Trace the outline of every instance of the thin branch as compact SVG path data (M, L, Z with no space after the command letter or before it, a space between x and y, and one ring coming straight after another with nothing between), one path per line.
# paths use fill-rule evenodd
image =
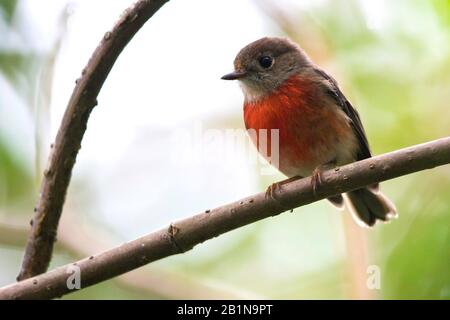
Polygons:
M178 272L167 270L153 265L151 268L143 268L136 270L132 273L124 274L113 279L118 285L129 289L139 293L169 299L263 299L264 297L255 293L243 290L239 288L224 288L221 286L217 286L197 277L190 277ZM60 223L59 230L60 235L56 244L55 249L68 254L74 259L80 259L94 253L103 251L110 247L112 242L107 235L100 230L91 226L79 226L75 228L72 226L77 225L76 216L69 209L62 218ZM28 231L23 221L18 220L12 223L9 218L8 222L4 222L0 221L0 246L4 245L23 248Z
M43 177L40 196L35 211L31 233L28 239L21 270L17 279L22 280L46 271L50 262L60 217L72 171L87 124L90 113L97 103L97 97L104 82L119 55L136 33L144 24L167 0L140 0L124 12L111 31L106 33L90 59L80 78L76 81L76 85L68 104L49 159L49 163Z
M66 283L69 275L68 268L75 265L79 267L82 287L84 288L127 272L149 263L171 255L182 253L191 249L198 244L232 230L262 219L277 215L284 211L308 204L334 195L393 178L450 163L450 136L441 139L378 156L324 172L322 178L323 183L315 193L312 190L310 177L288 183L275 193L275 200L261 193L173 223L168 227L99 254L56 269L47 273L4 287L0 289L0 299L41 299L58 297L71 292Z

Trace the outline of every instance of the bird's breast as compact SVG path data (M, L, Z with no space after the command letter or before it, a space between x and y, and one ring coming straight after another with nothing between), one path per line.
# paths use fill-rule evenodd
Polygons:
M348 120L343 111L339 109L327 95L319 84L299 77L295 76L289 79L274 92L257 101L248 102L244 103L244 119L247 130L251 130L255 133L250 135L258 150L266 158L273 158L272 152L278 150L279 166L280 171L289 176L299 175L304 176L308 175L318 166L334 160L333 158L339 156L338 148L348 148L350 158L356 146L356 140ZM278 135L278 141L272 139ZM274 143L278 144L277 149Z

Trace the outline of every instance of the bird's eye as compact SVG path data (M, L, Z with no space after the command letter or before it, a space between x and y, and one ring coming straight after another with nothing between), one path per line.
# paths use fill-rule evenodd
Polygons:
M259 63L262 68L267 69L271 67L273 63L273 58L272 58L269 56L261 56L263 57L259 58Z

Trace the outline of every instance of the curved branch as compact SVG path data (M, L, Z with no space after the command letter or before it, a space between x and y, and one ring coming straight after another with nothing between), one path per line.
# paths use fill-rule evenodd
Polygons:
M280 214L284 211L365 186L411 173L450 163L450 137L430 142L367 159L324 172L322 178L323 183L315 193L312 190L310 177L284 184L281 190L276 189L275 200L261 193L173 223L168 227L99 254L56 269L47 273L5 287L0 289L0 299L35 299L54 298L71 292L66 284L69 268L75 265L79 268L83 288L117 276L159 259L189 250L198 244L232 230L262 219Z
M40 196L35 211L32 228L27 243L20 273L16 279L22 280L47 271L56 237L57 229L72 171L87 124L90 113L97 103L97 97L102 86L119 55L136 33L144 24L167 0L140 0L124 12L111 31L106 33L90 59L81 76L76 82L75 88L70 99L64 115L50 156L48 165L43 177Z

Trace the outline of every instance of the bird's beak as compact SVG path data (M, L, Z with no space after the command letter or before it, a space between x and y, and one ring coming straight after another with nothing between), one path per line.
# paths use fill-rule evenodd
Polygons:
M234 71L232 72L227 74L221 77L221 79L226 80L235 80L240 79L246 76L246 72L244 71Z

